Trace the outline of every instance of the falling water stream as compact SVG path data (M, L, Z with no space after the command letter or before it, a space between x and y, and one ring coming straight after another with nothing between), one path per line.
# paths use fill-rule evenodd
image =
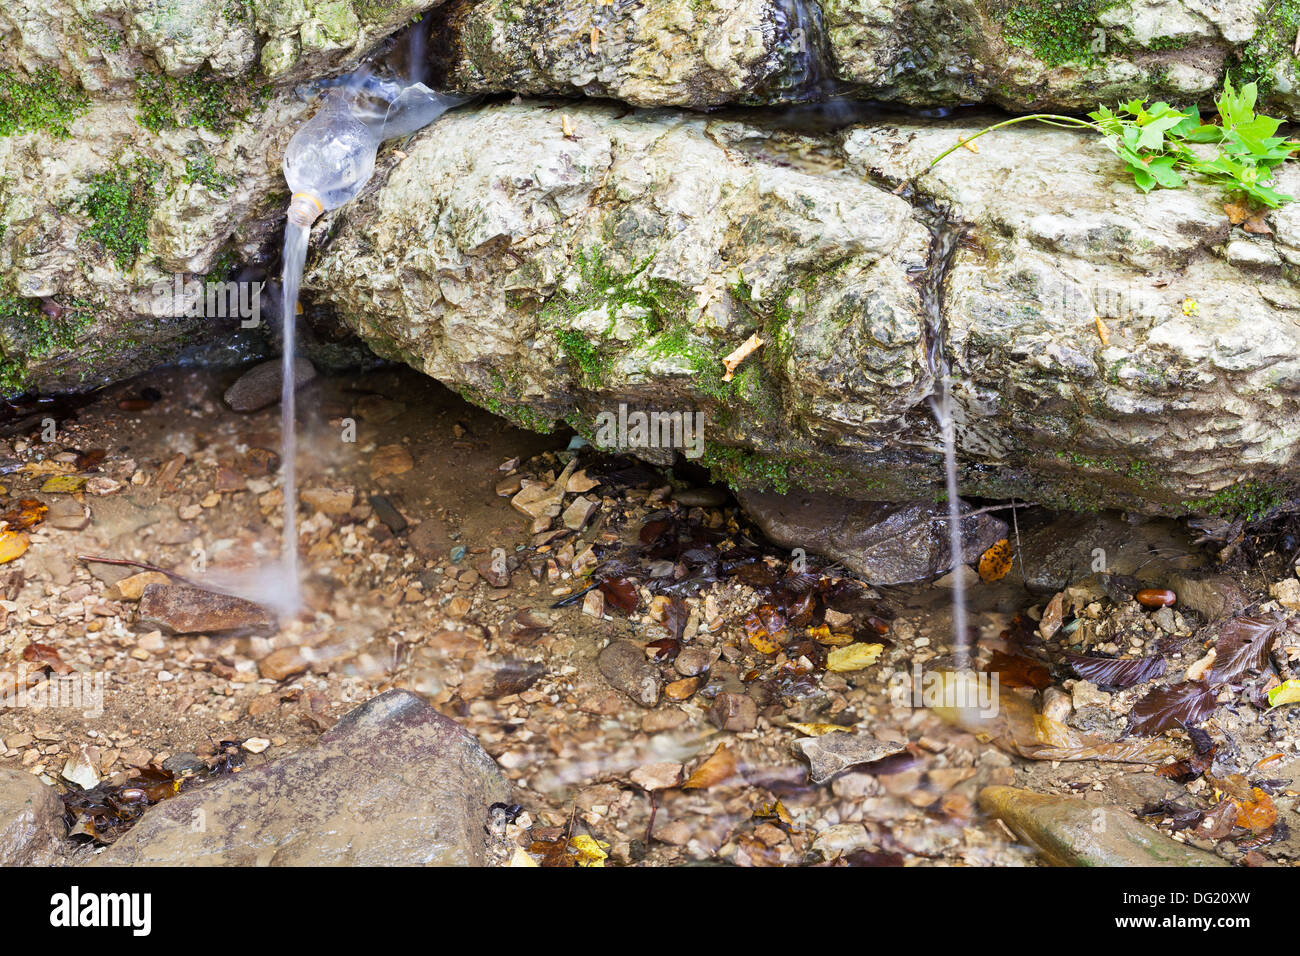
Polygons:
M944 343L947 337L942 305L943 284L962 231L942 213L938 211L931 226L930 265L921 288L922 302L926 318L927 344L927 362L934 379L934 389L929 402L940 428L943 442L948 518L947 522L952 568L953 654L955 670L969 670L971 659L963 562L962 505L959 495L956 454L955 402L950 361L944 350Z
M287 591L282 600L281 611L287 615L295 614L301 606L301 584L299 568L296 505L296 403L295 336L298 295L309 238L309 228L292 221L287 223L283 250L282 293L282 343L281 442L283 509L283 540L281 560Z

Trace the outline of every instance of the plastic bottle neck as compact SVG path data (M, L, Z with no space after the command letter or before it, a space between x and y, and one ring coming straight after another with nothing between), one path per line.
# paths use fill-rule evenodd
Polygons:
M289 222L307 229L324 211L324 206L318 198L308 193L302 192L297 192L292 195L287 215Z

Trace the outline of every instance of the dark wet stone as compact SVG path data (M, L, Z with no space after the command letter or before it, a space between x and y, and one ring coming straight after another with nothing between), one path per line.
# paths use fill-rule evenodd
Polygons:
M257 364L246 372L225 392L224 399L228 406L238 412L253 412L274 404L280 400L282 379L280 358ZM295 383L300 387L314 379L317 373L309 360L299 357L294 361Z
M224 866L271 865L319 866L482 865L488 862L484 829L491 804L506 801L510 789L496 764L464 729L410 692L394 690L376 697L346 715L310 748L222 778L159 804L147 811L140 823L94 861L98 865L157 865Z
M179 776L197 773L207 769L207 764L195 754L186 752L172 755L162 763L162 769Z
M63 806L54 788L45 785L29 773L8 769L0 769L0 866L50 865L66 850L66 829L63 823Z
M406 530L408 526L407 520L385 496L379 495L372 495L368 500L376 516L393 534L400 534Z
M597 660L598 669L612 687L622 692L643 707L653 707L659 700L661 689L661 679L657 669L648 661L642 648L635 644L625 641L615 641L601 651Z
M235 597L184 585L170 584L152 584L145 589L140 600L138 617L141 623L162 628L177 634L193 634L274 627L276 621L269 611L257 604Z
M801 548L834 558L872 583L887 585L928 579L949 570L953 565L948 537L946 508L927 502L885 503L862 502L832 495L799 492L786 495L763 492L744 491L737 493L745 510L773 542L789 548ZM1007 524L991 514L979 514L964 520L963 563L975 562L988 547L1007 535Z
M688 507L718 507L726 503L730 496L728 491L724 488L716 487L701 487L681 490L672 494L672 499L679 504Z
M710 720L723 731L744 732L754 729L757 719L757 703L752 697L741 693L722 692L717 695L709 711Z

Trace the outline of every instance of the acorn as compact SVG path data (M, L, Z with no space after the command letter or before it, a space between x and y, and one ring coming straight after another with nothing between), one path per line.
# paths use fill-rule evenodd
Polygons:
M1140 589L1135 595L1135 599L1145 607L1150 608L1168 607L1174 604L1176 600L1176 595L1171 589Z

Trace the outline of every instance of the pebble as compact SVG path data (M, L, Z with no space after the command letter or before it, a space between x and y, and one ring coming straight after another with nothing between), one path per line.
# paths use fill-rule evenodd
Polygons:
M683 774L683 768L680 763L658 762L637 767L630 772L629 777L633 783L647 791L663 790L675 787L681 782Z
M304 488L300 493L299 498L306 505L316 511L327 515L336 516L347 515L354 506L356 498L355 490L351 488L341 489L333 489L321 487Z
M258 669L261 676L278 682L307 669L309 662L302 652L302 647L288 647L275 650L258 662Z
M598 508L598 503L594 500L585 496L580 496L573 501L563 513L562 520L566 528L575 531L580 531L587 523Z
M723 731L744 732L754 729L757 721L757 705L753 698L743 694L723 692L717 695L709 712L710 720Z
M712 662L712 655L703 648L695 647L687 647L680 652L674 662L674 666L678 673L685 677L692 677L703 673L708 670Z
M52 502L46 515L46 523L50 526L57 529L74 531L83 529L89 524L90 516L88 509L79 502L71 498L59 498Z
M658 703L661 691L661 682L657 669L648 662L641 647L628 641L615 641L604 648L597 657L597 668L612 687L624 693L634 701L644 707L653 707Z

